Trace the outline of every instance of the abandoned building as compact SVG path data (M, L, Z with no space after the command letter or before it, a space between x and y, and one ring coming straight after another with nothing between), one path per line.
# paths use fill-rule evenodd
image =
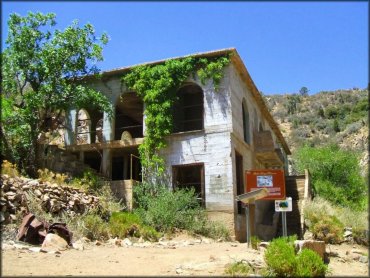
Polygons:
M195 57L217 57L230 54L230 64L224 68L224 76L216 93L211 80L204 86L197 76L190 76L177 92L179 99L174 117L175 131L165 139L169 145L160 152L165 160L168 173L173 182L173 188L193 187L210 218L220 220L228 226L236 240L246 241L246 218L243 206L236 200L236 196L245 193L245 171L252 169L284 169L288 174L287 157L290 153L289 148L238 53L234 48L191 55ZM114 118L109 118L107 114L94 111L88 107L80 110L69 111L66 116L68 129L65 135L65 150L106 177L109 181L114 192L125 199L130 207L132 203L132 188L137 181L141 181L141 166L137 147L143 142L145 134L145 108L142 100L134 92L127 89L121 81L122 74L129 71L131 67L127 67L104 72L100 80L91 81L91 86L106 95L114 106ZM276 222L278 215L274 210L273 201L255 201L255 216L251 219L254 233L262 239L271 239L276 233L277 227ZM151 63L147 65L164 63L164 60Z

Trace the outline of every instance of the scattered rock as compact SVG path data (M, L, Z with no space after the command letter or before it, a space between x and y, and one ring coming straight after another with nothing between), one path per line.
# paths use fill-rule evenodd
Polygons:
M68 245L67 241L58 235L56 234L51 233L47 234L42 244L41 248L42 250L47 252L56 251L63 251L67 249L68 249Z
M368 263L368 257L366 256L360 256L359 258L359 262L364 263Z
M127 246L132 246L133 244L131 240L127 238L126 238L122 241L122 245L123 244Z
M36 253L41 251L41 247L32 247L27 250L29 250L33 252L37 252Z
M97 240L94 242L94 245L99 246L103 245L101 244L103 243Z
M260 241L259 247L267 248L270 244L271 243L262 241L261 243Z
M82 251L84 250L84 246L82 241L80 240L77 241L73 243L72 242L72 247L77 250Z

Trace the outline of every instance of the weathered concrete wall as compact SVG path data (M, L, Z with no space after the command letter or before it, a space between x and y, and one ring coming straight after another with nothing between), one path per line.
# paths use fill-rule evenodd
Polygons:
M112 191L116 196L124 201L130 211L133 207L133 186L135 186L135 181L133 180L120 180L116 181L110 181L110 187Z
M207 210L214 211L233 211L233 185L230 134L231 128L231 115L230 98L228 88L228 76L226 75L221 84L218 92L214 91L212 81L204 86L197 80L190 80L202 87L204 94L204 130L185 132L174 134L168 137L168 146L160 152L165 156L169 176L172 181L172 166L196 163L204 163L205 202Z

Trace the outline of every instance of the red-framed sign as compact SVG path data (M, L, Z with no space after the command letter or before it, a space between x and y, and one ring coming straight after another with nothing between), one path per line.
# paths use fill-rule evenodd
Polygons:
M284 170L278 169L280 170L272 169L262 169L260 170L247 170L245 173L246 188L246 192L250 192L257 189L263 188L267 188L269 192L267 196L260 200L280 200L285 199L286 195Z

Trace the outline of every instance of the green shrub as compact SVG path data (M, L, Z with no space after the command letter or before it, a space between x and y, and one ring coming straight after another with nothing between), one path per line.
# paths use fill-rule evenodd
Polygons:
M74 177L71 183L72 186L81 188L86 190L91 191L94 193L103 187L104 183L101 179L93 170L88 169L83 172L83 173L81 177Z
M308 249L303 249L298 255L296 258L296 268L295 272L293 276L298 277L324 277L325 275L328 270L327 266L325 265L322 259L317 253L312 250Z
M356 242L360 244L368 245L368 238L366 234L366 230L368 229L368 214L367 210L359 211L355 211L348 207L337 206L322 198L316 197L315 199L307 203L304 210L305 223L310 231L314 233L314 227L318 233L320 230L317 224L320 220L331 218L333 215L337 220L324 220L323 222L337 228L335 229L339 231L342 226L352 228L353 237ZM341 241L342 239L338 237L337 241ZM340 236L344 232L338 232ZM323 223L320 223L321 227L323 227ZM335 224L339 222L342 224Z
M228 274L234 276L248 276L248 275L251 271L251 267L243 260L241 261L239 261L226 265L225 274Z
M251 245L253 249L258 250L259 245L261 241L257 236L251 236Z
M265 260L268 268L265 271L267 276L290 277L311 277L324 276L327 271L327 267L322 260L320 256L313 251L308 249L303 249L297 256L295 252L294 245L295 237L290 237L286 238L280 238L274 239L265 251Z
M315 223L313 225L311 229L312 232L315 239L325 241L325 243L337 244L342 242L343 240L343 234L344 226L338 219L338 218L333 215L329 216L326 216L320 219Z
M283 277L287 276L291 276L295 273L296 267L296 262L294 245L292 241L290 241L286 238L275 238L270 244L266 250L264 255L267 266L269 272L277 276L281 276Z
M142 183L134 188L134 210L140 217L145 225L154 227L157 231L164 232L172 232L178 229L183 229L193 233L200 234L206 236L229 239L228 230L222 224L208 221L206 213L204 209L202 209L193 189L185 189L171 190L164 186L157 186L146 183Z
M93 214L89 214L82 217L84 231L83 232L84 236L90 239L91 240L105 240L109 238L109 228L107 222L104 221L99 215Z
M157 241L160 235L154 228L144 225L142 221L138 215L132 213L126 212L113 212L110 218L109 223L109 229L112 236L115 237L124 238L129 236L136 237L142 237L149 240L153 241Z
M17 165L10 162L6 160L4 160L1 165L1 174L5 174L9 176L10 177L18 177L19 175L19 173L17 169Z
M356 210L362 210L366 208L367 200L367 189L365 181L361 174L358 159L358 155L352 151L341 150L336 144L323 147L317 147L313 148L308 146L303 147L297 150L293 158L294 172L301 173L306 169L310 169L312 183L314 191L317 195L329 200L335 204L343 206L348 206Z

